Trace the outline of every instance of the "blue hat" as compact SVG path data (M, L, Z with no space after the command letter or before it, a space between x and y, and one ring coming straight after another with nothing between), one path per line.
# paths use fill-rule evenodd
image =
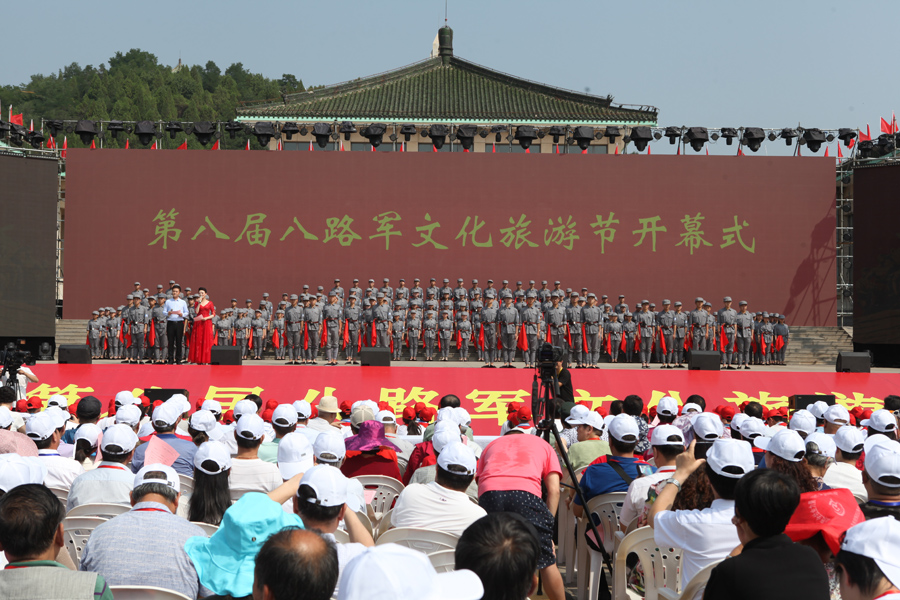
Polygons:
M251 595L254 578L255 558L269 536L287 527L304 528L299 516L284 511L282 506L261 493L246 493L225 512L219 529L210 537L190 537L185 544L185 550L195 566L200 583L216 594L238 597Z

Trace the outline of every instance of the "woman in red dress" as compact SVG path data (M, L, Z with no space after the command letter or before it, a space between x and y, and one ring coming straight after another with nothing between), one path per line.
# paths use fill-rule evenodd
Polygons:
M198 288L199 300L195 305L195 312L190 339L189 362L197 364L209 364L211 360L211 349L214 337L214 328L211 320L216 314L214 304L208 299L206 287Z

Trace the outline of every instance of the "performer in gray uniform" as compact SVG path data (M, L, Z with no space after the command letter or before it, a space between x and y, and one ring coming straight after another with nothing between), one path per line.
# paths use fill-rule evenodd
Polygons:
M448 361L449 357L450 347L454 332L455 327L450 312L445 310L442 315L442 319L438 323L438 331L440 338L440 343L441 361Z
M416 361L419 347L421 342L422 322L419 310L415 309L410 311L406 324L406 331L409 347L410 361Z
M534 304L536 299L534 294L529 294L526 298L526 307L522 312L522 321L524 326L527 344L527 348L524 353L525 368L535 367L538 346L538 340L540 336L543 322L542 314L540 308Z
M390 344L391 317L392 313L391 308L387 303L386 296L383 292L379 292L376 296L378 304L373 311L373 325L375 329L376 337L376 347L389 348ZM386 285L388 280L385 280Z
M217 340L217 345L223 347L232 346L232 322L229 316L228 309L223 309L221 312L221 318L216 322L214 326L216 330Z
M650 311L649 301L642 299L641 306L641 310L637 315L636 320L638 324L640 339L640 359L642 364L642 368L650 368L649 365L653 340L656 336L655 317Z
M267 336L268 328L268 321L264 318L262 309L255 309L255 318L251 319L251 325L253 352L253 360L262 360L262 356L264 344L263 343Z
M764 366L772 363L772 357L774 338L774 325L770 320L769 312L763 312L763 320L759 330L763 348L762 357Z
M584 343L587 349L584 361L588 368L599 368L598 364L600 353L600 342L602 323L602 311L596 304L596 295L590 292L587 296L587 305L582 308L582 315L584 326L584 334L585 338Z
M470 290L472 295L472 299L469 304L470 312L470 320L473 332L475 336L475 347L478 362L483 360L483 350L481 346L478 342L478 332L479 334L484 305L481 298L481 292L479 288L474 291ZM473 285L477 285L477 280L473 280Z
M302 347L302 336L304 316L305 309L298 304L298 295L292 294L290 298L291 305L285 311L285 326L287 339L288 353L288 360L286 364L301 364L300 362Z
M623 324L618 322L618 313L613 312L610 316L610 321L604 325L604 332L607 337L611 363L617 363L621 347L622 337L622 328Z
M280 308L275 311L275 316L270 323L272 334L272 343L275 355L275 360L284 360L286 351L285 329L284 310ZM278 338L278 345L276 348L274 340Z
M704 300L701 296L695 299L695 310L691 311L690 316L691 335L693 339L692 344L692 350L706 350L706 340L708 332L708 317L706 312L703 308Z
M721 335L721 331L717 331L720 340L724 337L726 341L724 348L720 348L721 357L727 369L733 370L732 361L735 341L735 319L738 313L731 308L732 298L728 296L723 298L724 307L717 312L717 326L724 332L724 336Z
M317 298L313 295L308 295L309 302L309 306L304 308L304 318L307 331L307 346L304 356L305 364L317 364L317 359L319 351L321 338L322 314L321 309L317 304Z
M774 356L775 364L782 365L786 364L785 359L786 349L790 340L790 332L789 327L785 322L786 317L782 314L777 315L778 322L773 325L773 335L777 343L778 336L781 336L781 340L783 344L780 350L775 350Z
M141 303L141 298L135 297L131 309L128 314L132 340L130 362L138 364L143 364L145 337L149 327L150 317L149 311Z
M633 362L636 341L637 329L637 324L633 319L633 313L626 311L624 315L625 322L622 324L623 334L625 341L625 361L629 363Z
M573 292L570 297L570 303L566 307L566 316L568 337L567 342L571 339L571 345L567 344L568 349L567 356L569 364L574 360L576 364L576 368L583 368L585 363L583 347L582 330L583 317L582 314L582 307L578 304L579 296L578 292Z
M392 360L400 360L402 355L402 350L406 332L406 324L401 318L403 315L401 311L395 311L393 314L393 320L391 324L391 335L393 347L392 356ZM403 283L402 278L399 282Z
M247 314L247 309L242 308L238 310L238 318L234 324L235 329L236 345L240 348L242 359L248 359L248 344L251 333L251 320Z
M736 315L735 319L737 351L738 356L734 361L739 369L742 365L745 369L750 369L750 353L751 345L754 333L754 316L747 310L748 306L747 302L742 300L739 303L740 312Z
M167 325L167 313L163 305L166 299L164 294L158 294L158 304L151 311L151 316L153 320L155 336L152 359L154 363L161 364L166 361L168 354Z
M704 309L707 314L707 335L705 339L705 350L710 351L715 351L718 344L718 329L716 320L716 316L712 311L712 306L710 302L706 301L704 303Z
M348 334L348 342L345 351L345 355L347 364L357 364L359 356L359 347L361 331L364 325L361 321L363 317L363 310L357 306L357 296L353 295L351 289L351 294L348 299L349 305L344 310L344 317Z
M91 350L92 359L100 359L102 356L102 334L103 324L99 319L100 311L92 311L92 318L88 321L87 328L87 336Z
M518 310L512 304L513 298L511 292L507 290L505 297L501 296L504 302L504 306L498 311L498 331L502 347L501 352L501 358L504 363L503 368L513 368L512 364L514 360L519 332L520 315Z
M434 311L430 310L426 314L426 319L423 324L423 330L425 349L425 356L426 361L433 361L434 351L438 328L438 323L434 318Z
M336 290L332 289L329 293L328 298L329 303L322 310L323 317L325 321L326 335L326 364L337 365L341 340L343 311L341 307L340 298Z
M675 306L674 321L674 356L675 368L684 368L684 363L685 340L690 324L690 316L683 312L681 301L676 301L674 305Z
M467 362L468 356L469 346L472 334L472 324L468 319L468 314L466 311L462 311L460 315L461 320L456 324L460 337L460 349L459 347L460 359L463 362Z
M659 332L656 337L657 346L659 350L658 355L662 363L660 368L673 368L674 343L675 333L675 313L669 309L671 303L669 299L664 299L662 303L662 310L656 314L656 324ZM661 337L665 347L665 352L663 352L663 343L659 342Z
M566 309L560 305L562 293L555 291L551 292L551 306L544 315L544 319L548 330L550 334L550 343L554 346L560 347L564 353L563 363L568 362L568 347L566 331Z
M482 350L482 358L485 364L483 368L495 368L494 363L495 357L497 353L497 328L498 310L495 306L495 302L492 291L486 298L486 304L481 313L480 329L476 330L476 335L480 337L482 330L483 332L484 346Z

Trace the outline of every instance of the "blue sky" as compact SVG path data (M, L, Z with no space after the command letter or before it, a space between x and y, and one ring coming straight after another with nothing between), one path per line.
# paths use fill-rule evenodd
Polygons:
M454 30L454 53L471 61L518 76L569 89L613 96L617 102L658 106L660 125L785 127L799 125L823 128L878 126L879 116L889 117L900 94L900 79L891 65L894 52L890 39L900 22L900 2L893 0L844 1L804 0L717 2L706 0L613 2L606 0L449 0L449 24ZM156 54L162 63L200 64L212 59L223 69L234 61L272 78L292 72L307 85L334 83L399 67L428 57L437 28L444 23L444 0L332 0L328 2L196 0L142 2L99 0L29 0L16 10L19 23L32 23L40 42L23 45L0 62L0 84L24 83L32 73L52 73L70 62L98 65L117 52L136 47ZM65 35L53 33L55 24L66 24ZM76 21L89 26L74 37Z

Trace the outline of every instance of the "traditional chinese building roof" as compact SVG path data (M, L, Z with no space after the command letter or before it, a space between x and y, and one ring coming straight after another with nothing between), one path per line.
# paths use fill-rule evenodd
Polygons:
M380 74L300 93L285 95L282 101L238 108L238 119L242 121L269 120L437 122L547 123L579 125L630 124L655 125L658 111L656 107L613 104L611 96L602 97L558 88L505 74L453 56L452 29L445 27L440 30L438 56Z

